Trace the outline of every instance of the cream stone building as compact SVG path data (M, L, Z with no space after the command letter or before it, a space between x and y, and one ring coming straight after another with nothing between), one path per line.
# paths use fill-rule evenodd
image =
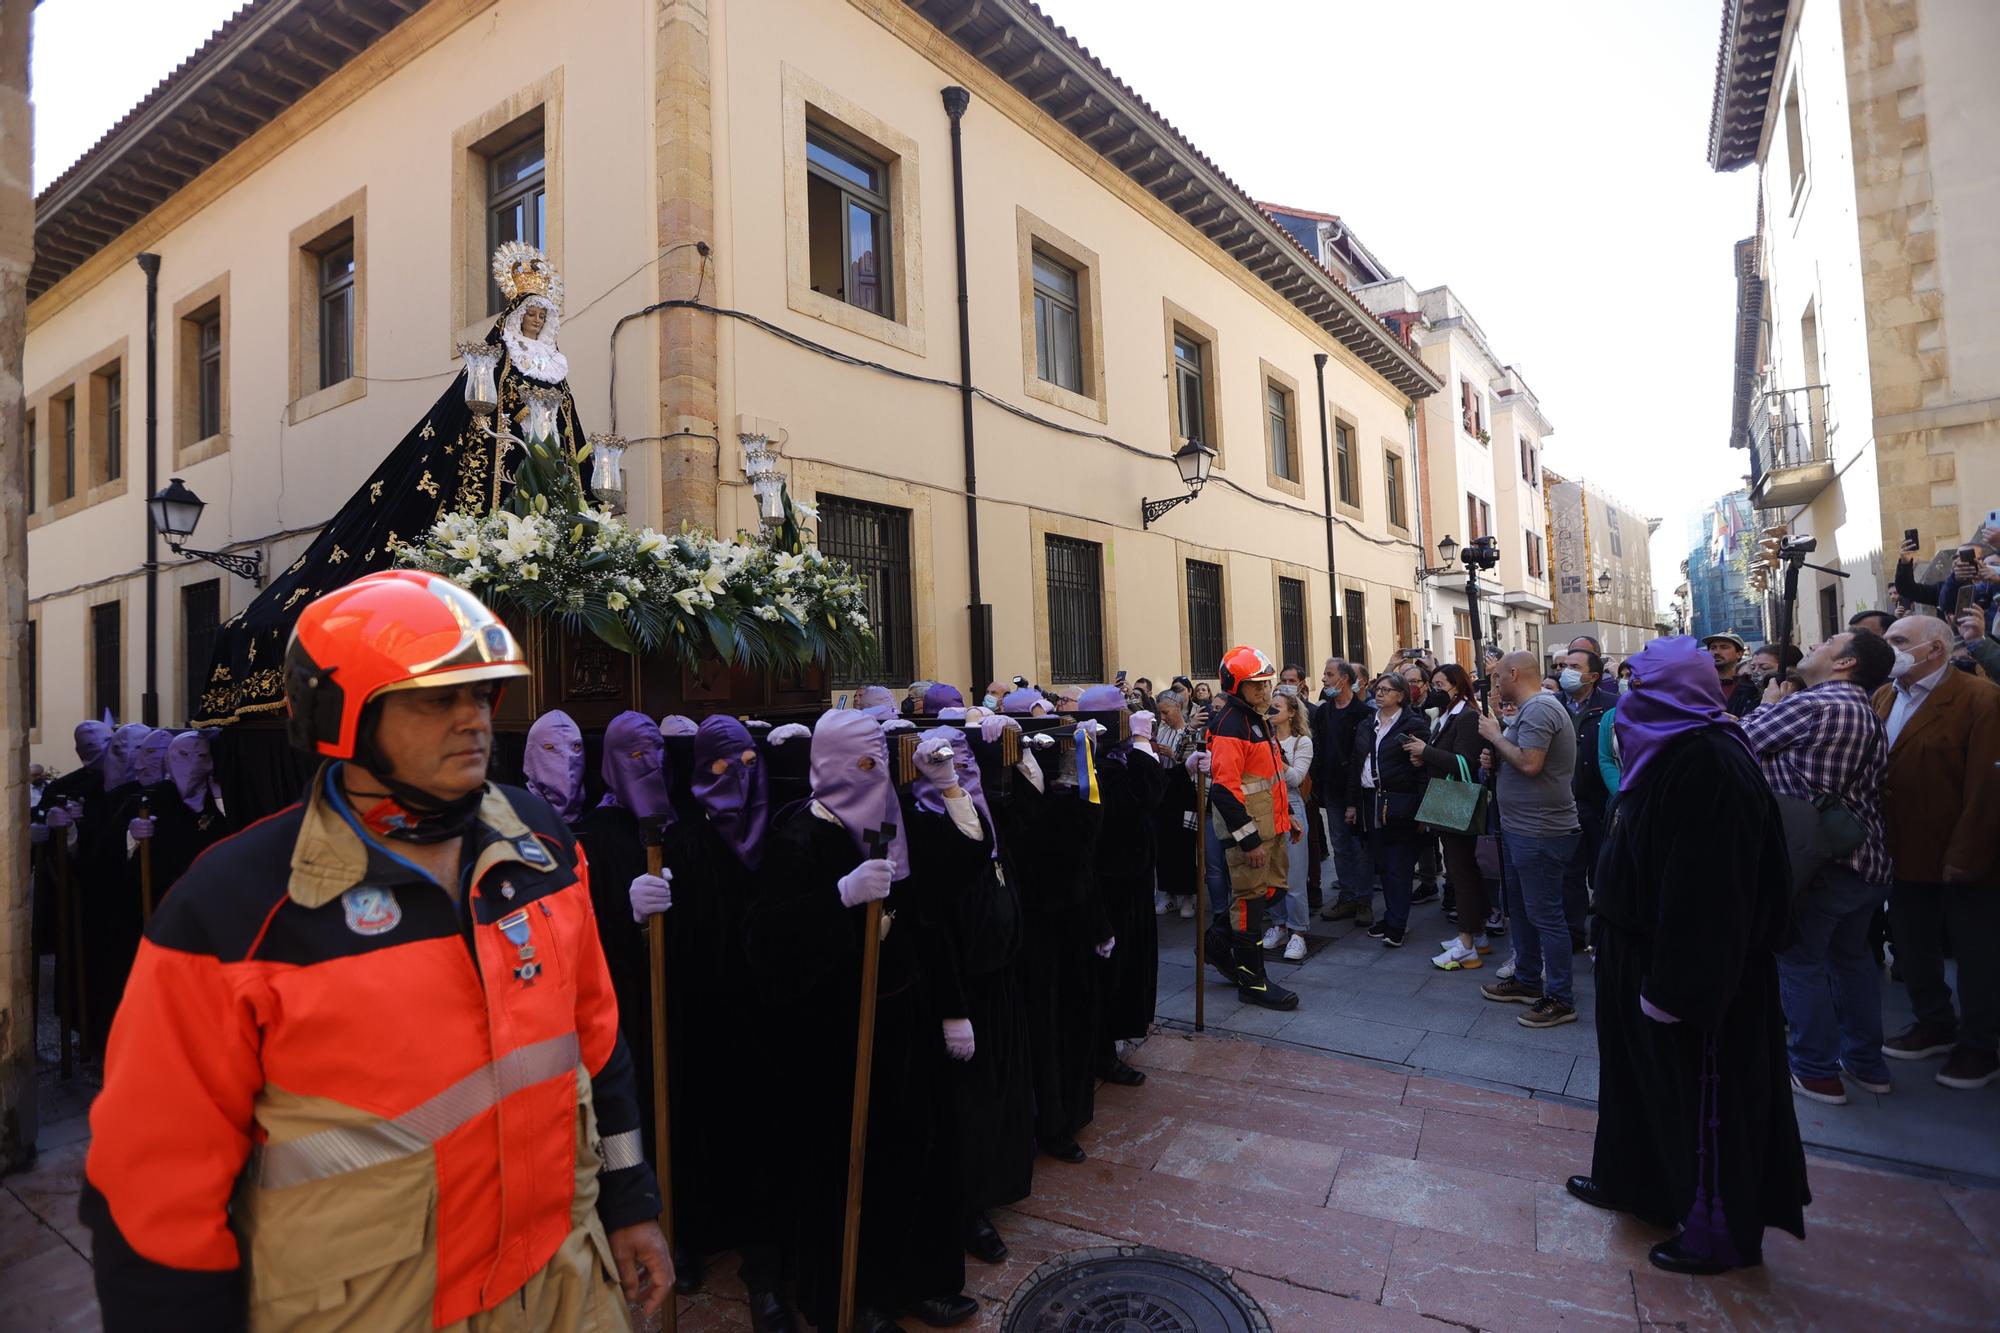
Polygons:
M1543 474L1553 605L1546 652L1557 655L1578 635L1595 638L1607 657L1622 658L1638 651L1659 632L1649 544L1663 520L1643 517L1591 485L1548 471Z
M1748 450L1751 497L1764 519L1818 540L1812 562L1840 568L1849 578L1802 570L1796 642L1811 644L1861 609L1882 608L1903 532L1914 527L1926 556L1971 534L2000 502L2000 222L2000 82L1993 78L1993 55L2000 50L2000 6L1947 0L1726 0L1708 147L1717 171L1756 165L1761 183L1755 233L1737 245L1734 445Z
M759 522L745 468L772 458L796 497L817 504L820 541L868 574L883 642L874 678L984 684L987 669L1053 684L1135 675L1212 677L1220 650L1240 640L1309 664L1339 648L1379 664L1402 639L1418 555L1413 504L1390 497L1383 459L1408 452L1411 407L1439 389L1439 375L1193 146L1025 0L513 0L265 0L244 10L39 198L25 378L34 428L31 587L36 656L35 758L65 762L70 723L108 707L124 719L145 709L150 615L158 719L183 720L215 626L255 595L250 581L166 550L149 595L146 493L180 476L208 505L191 545L285 566L452 378L454 340L483 332L491 316L485 256L498 238L538 241L567 280L561 336L583 426L628 436L627 489L635 519L733 530ZM1172 456L1192 436L1217 452L1199 496L1147 522L1140 503L1186 495ZM157 255L156 445L147 460L147 283L140 255ZM1337 437L1357 461L1353 502L1327 506L1322 441Z

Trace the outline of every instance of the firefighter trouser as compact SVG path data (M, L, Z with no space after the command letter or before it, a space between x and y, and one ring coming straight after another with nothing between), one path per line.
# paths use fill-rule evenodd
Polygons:
M1239 846L1225 844L1225 859L1231 893L1229 927L1238 944L1259 939L1266 928L1267 907L1287 891L1289 872L1289 847L1287 835L1277 832L1272 790L1247 792L1244 806L1256 823L1260 835L1259 849L1266 853L1263 866L1255 868L1248 863L1248 854Z

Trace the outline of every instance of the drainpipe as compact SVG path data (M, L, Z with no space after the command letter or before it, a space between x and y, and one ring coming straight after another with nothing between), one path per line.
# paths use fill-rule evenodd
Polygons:
M1314 353L1319 423L1322 446L1323 485L1326 549L1332 643L1330 657L1345 657L1342 635L1341 599L1336 577L1335 550L1334 499L1329 429L1326 410L1325 371L1329 358L1327 353Z
M1425 516L1423 497L1427 484L1427 463L1420 453L1418 422L1419 405L1414 399L1405 409L1411 474L1407 483L1411 499L1413 529L1418 545L1415 562L1419 570L1428 567L1430 549L1424 524ZM1431 580L1422 580L1420 588L1422 595L1416 610L1422 621L1418 632L1424 648L1432 648L1429 638L1430 614L1433 609Z
M145 502L149 502L157 489L157 321L158 275L162 257L149 251L136 257L146 279L145 470ZM149 503L141 503L146 531L145 582L145 681L141 704L141 721L148 726L159 726L157 597L158 593L157 533L151 521Z
M967 244L966 238L962 138L962 119L971 99L965 88L951 85L940 92L950 124L958 297L958 321L969 593L969 611L972 688L978 689L993 678L991 629L992 609L982 601L970 336Z

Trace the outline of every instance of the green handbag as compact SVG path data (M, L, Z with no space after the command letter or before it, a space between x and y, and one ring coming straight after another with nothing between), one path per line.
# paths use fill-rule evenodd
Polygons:
M1489 793L1483 784L1474 782L1465 758L1455 755L1460 775L1458 780L1433 780L1429 782L1416 815L1417 824L1435 832L1471 836L1486 832Z

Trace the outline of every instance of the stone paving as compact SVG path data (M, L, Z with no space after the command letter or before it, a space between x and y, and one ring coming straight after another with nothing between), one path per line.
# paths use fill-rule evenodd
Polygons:
M1412 930L1410 947L1393 951L1346 931L1301 965L1273 964L1273 974L1302 991L1301 1010L1280 1015L1244 1006L1210 975L1203 1037L1179 1029L1193 1014L1192 923L1163 921L1160 1030L1130 1056L1149 1076L1139 1089L1101 1087L1082 1166L1040 1161L1032 1197L994 1216L1013 1253L1001 1266L968 1265L968 1290L983 1306L971 1328L998 1333L1012 1292L1045 1259L1105 1244L1145 1244L1196 1255L1229 1270L1282 1333L1328 1330L1769 1329L1992 1328L2000 1324L2000 1190L1993 1185L1998 1098L1935 1089L1928 1064L1898 1071L1897 1093L1836 1108L1802 1107L1813 1195L1806 1243L1772 1232L1762 1269L1702 1281L1653 1270L1645 1250L1665 1234L1574 1201L1561 1182L1590 1161L1595 1063L1587 964L1578 968L1582 1023L1539 1033L1511 1023L1521 1009L1478 1000L1477 986L1494 973L1438 974L1417 945L1443 929ZM0 1184L0 1330L96 1329L87 1237L75 1214L87 1137L88 1078L62 1084L45 1070L40 1159ZM680 1303L682 1333L748 1327L732 1258L712 1264L704 1293ZM1913 1164L1880 1170L1861 1156Z

